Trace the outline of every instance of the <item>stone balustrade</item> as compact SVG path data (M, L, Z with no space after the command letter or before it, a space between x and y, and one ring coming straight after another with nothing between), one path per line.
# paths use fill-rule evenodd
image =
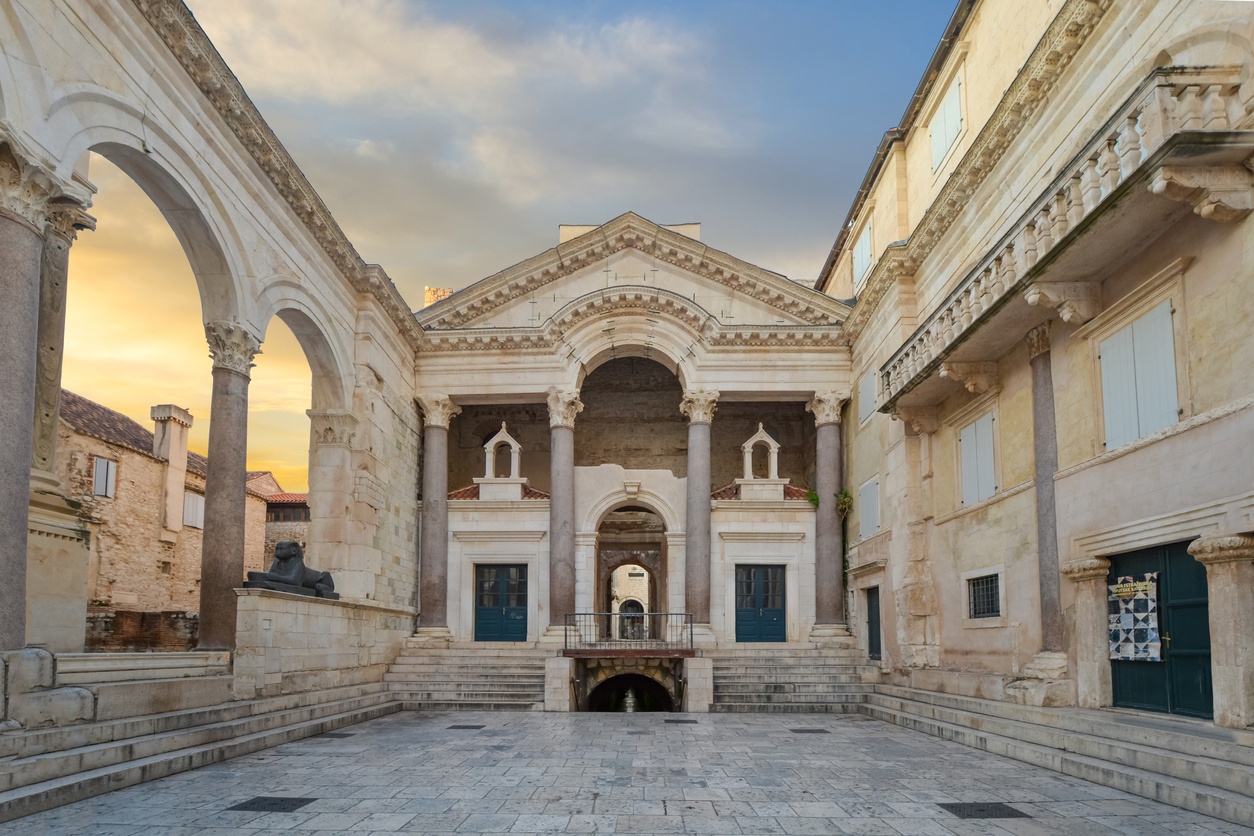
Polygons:
M1099 287L1084 282L1034 283L1048 255L1150 160L1173 137L1184 132L1221 132L1235 130L1242 113L1235 68L1171 68L1157 69L1092 138L1002 238L924 322L881 370L881 403L889 403L935 370L952 348L991 317L1012 294L1022 291L1028 304L1053 306L1065 322L1083 323L1100 310ZM1152 193L1192 203L1200 216L1222 221L1237 220L1250 211L1251 180L1237 171L1194 170L1185 166L1159 165L1147 184Z

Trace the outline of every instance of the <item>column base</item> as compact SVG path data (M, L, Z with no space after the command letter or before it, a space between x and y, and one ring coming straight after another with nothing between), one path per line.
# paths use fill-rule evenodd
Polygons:
M693 625L693 642L695 648L714 649L717 647L718 643L717 637L710 624L702 624L698 623Z
M856 642L849 629L847 624L840 624L816 624L811 627L809 641L817 646L827 647L856 648Z
M1042 651L1022 670L1023 677L1005 686L1005 701L1026 705L1048 707L1074 706L1077 701L1077 686L1075 680L1067 678L1068 668L1068 658L1066 653L1060 652Z
M453 636L449 628L445 626L443 627L418 627L411 640L416 642L449 644L453 641Z
M538 641L538 645L544 647L549 647L564 648L566 640L565 626L561 625L549 625L540 637Z

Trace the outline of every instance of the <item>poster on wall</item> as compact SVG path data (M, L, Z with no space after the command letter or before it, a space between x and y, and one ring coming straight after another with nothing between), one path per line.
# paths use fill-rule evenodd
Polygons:
M1110 656L1111 660L1161 662L1161 642L1159 628L1157 591L1158 572L1140 575L1118 577L1114 583L1108 585L1108 609Z

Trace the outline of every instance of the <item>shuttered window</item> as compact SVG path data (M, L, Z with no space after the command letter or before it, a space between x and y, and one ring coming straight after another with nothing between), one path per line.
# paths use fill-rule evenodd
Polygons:
M960 430L959 435L962 499L963 505L972 505L990 497L997 491L994 456L995 452L994 438L995 420L992 413L988 413Z
M1099 347L1106 449L1111 450L1169 426L1178 420L1178 403L1171 301L1167 300L1159 304L1143 316L1101 341Z
M183 517L184 525L193 528L204 529L204 496L186 490L184 497L184 512Z
M859 423L865 422L875 411L877 390L876 383L876 376L874 371L869 371L859 380L858 393L858 407Z
M859 532L861 538L865 538L876 532L880 527L879 490L877 477L863 484L859 491Z
M957 76L950 85L929 124L932 156L932 171L938 169L961 131L962 125L961 96L961 76Z
M852 260L855 291L860 288L871 266L872 260L871 225L869 220L855 243L853 251Z
M93 494L100 497L113 498L116 492L116 478L117 462L101 457L94 457L93 472Z

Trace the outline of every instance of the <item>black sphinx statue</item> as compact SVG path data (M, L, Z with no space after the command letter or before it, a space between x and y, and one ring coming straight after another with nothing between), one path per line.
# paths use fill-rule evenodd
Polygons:
M305 565L303 551L299 543L291 541L281 541L276 544L274 561L267 572L248 571L248 580L243 583L244 588L266 589L328 599L336 599L340 597L334 590L334 584L330 574L312 569Z

